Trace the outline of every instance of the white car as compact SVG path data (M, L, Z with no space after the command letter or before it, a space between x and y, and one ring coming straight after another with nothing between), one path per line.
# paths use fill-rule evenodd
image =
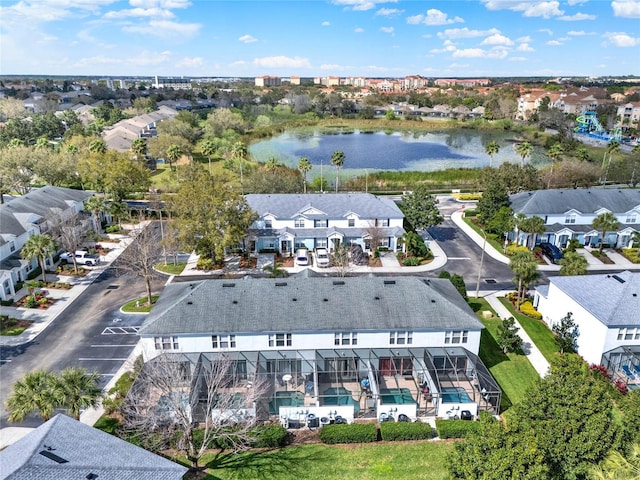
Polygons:
M73 258L75 255L75 260L77 264L81 265L94 266L100 264L100 256L91 254L86 251L76 251L75 254L70 252L65 252L60 255L60 261L64 264L69 263L73 263Z
M320 268L324 268L329 267L331 263L330 258L328 252L326 248L316 248L315 252L315 256L316 266Z
M309 254L308 250L304 249L300 249L296 251L295 262L298 266L308 266L309 264Z

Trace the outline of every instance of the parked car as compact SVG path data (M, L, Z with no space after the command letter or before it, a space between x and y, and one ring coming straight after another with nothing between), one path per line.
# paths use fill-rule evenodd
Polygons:
M325 268L330 266L331 264L330 258L328 252L326 248L315 248L315 258L316 266L320 268Z
M295 259L295 263L299 266L308 266L309 264L309 251L305 249L298 249L296 253Z
M77 264L82 265L94 266L100 264L100 256L92 254L86 251L76 251L75 254L70 252L65 252L60 255L60 261L64 264L69 263L73 263L73 259L74 255Z
M556 264L559 260L563 258L563 253L558 247L551 243L547 242L540 243L540 247L542 252L552 263Z
M363 251L362 247L358 244L353 244L351 247L351 262L355 265L368 265L369 260L369 256Z

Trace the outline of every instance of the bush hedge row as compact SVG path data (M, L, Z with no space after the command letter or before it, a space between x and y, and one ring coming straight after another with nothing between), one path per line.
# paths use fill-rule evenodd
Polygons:
M320 441L327 444L350 443L367 443L376 442L378 438L377 426L374 423L360 424L340 424L326 425L321 428L319 432L319 437Z
M480 423L475 421L461 420L457 420L436 420L436 430L439 438L443 439L456 438L466 438L470 433L478 431Z
M433 438L433 431L430 424L421 422L410 423L402 422L382 422L380 426L381 439L385 441L423 440Z

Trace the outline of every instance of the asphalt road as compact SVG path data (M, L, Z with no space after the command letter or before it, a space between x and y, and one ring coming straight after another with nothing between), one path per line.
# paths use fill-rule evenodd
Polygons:
M8 424L5 403L14 382L28 372L38 369L44 369L57 372L69 366L80 366L99 373L103 387L112 378L132 351L138 340L136 329L144 322L145 315L121 314L119 308L128 301L143 296L146 292L144 279L130 275L118 276L115 268L118 264L117 258L110 268L106 270L32 342L18 347L0 347L0 428L8 426L39 426L42 422L38 416L30 416L21 424ZM153 291L157 293L163 290L166 279L159 276L153 280Z

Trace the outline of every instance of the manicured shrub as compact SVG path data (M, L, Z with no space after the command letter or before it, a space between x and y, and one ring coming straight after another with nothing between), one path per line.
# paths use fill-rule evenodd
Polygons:
M429 439L433 437L433 431L430 424L421 422L410 423L406 422L384 422L380 424L381 439L385 441L423 440L424 439Z
M365 424L342 424L326 425L322 427L319 433L319 437L320 441L327 444L350 443L369 443L377 441L378 432L375 424L371 423Z
M402 264L405 266L418 266L420 263L420 258L412 256L408 256L402 260Z
M443 439L456 438L466 438L471 433L478 431L480 424L479 422L466 420L436 420L436 430L439 438Z
M533 306L530 301L525 301L527 302L523 302L520 306L520 312L532 318L538 319L542 319L542 314L536 310Z
M286 446L289 440L289 434L287 430L280 425L263 425L255 427L254 432L256 439L251 445L256 448L276 448Z
M213 270L215 267L213 260L210 258L200 256L197 262L196 269L199 270Z
M518 245L514 243L512 243L506 247L506 249L505 253L507 257L511 257L517 253L520 252L528 252L530 251L528 247L522 245Z

